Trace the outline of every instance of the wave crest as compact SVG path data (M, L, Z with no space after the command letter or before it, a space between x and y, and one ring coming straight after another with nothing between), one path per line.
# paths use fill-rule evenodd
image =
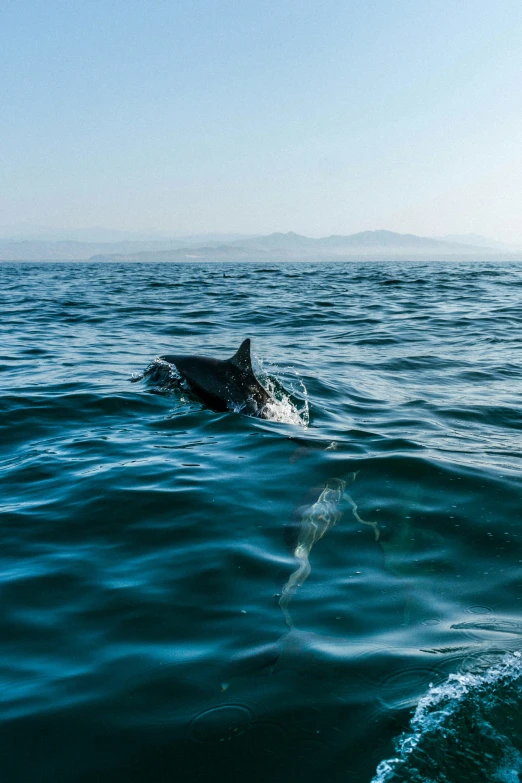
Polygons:
M411 731L401 735L396 742L396 756L381 762L371 783L424 783L455 782L458 768L458 780L465 780L469 783L519 783L522 766L522 720L520 716L522 704L522 655L518 652L506 655L500 663L481 674L452 674L443 685L431 688L420 701L411 722Z

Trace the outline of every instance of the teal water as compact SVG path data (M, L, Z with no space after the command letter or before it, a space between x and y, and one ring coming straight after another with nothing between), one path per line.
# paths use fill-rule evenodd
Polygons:
M2 781L53 783L247 780L251 783L339 783L520 781L522 770L522 265L502 263L365 263L340 264L0 264L0 379L0 737ZM287 390L271 420L210 411L184 391L140 375L159 354L195 353L227 359L245 337L251 337L260 379Z

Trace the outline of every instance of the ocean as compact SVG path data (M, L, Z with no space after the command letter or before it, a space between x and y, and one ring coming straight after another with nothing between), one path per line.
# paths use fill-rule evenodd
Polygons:
M429 263L398 261L335 263L0 263L0 589L0 776L3 783L186 783L246 780L250 783L517 783L522 775L522 264L478 261ZM257 374L276 400L269 419L209 410L157 360L164 354L199 354L226 360L249 336Z

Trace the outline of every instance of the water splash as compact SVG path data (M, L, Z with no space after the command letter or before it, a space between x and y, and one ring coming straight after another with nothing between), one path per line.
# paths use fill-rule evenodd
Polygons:
M296 402L289 393L285 391L271 378L268 376L263 379L263 384L273 399L273 402L269 402L264 409L264 415L266 419L273 421L291 424L306 427L309 425L309 406L307 397L303 400L302 408L299 408Z
M273 375L268 372L262 359L252 354L254 373L273 399L264 409L264 415L268 420L300 426L308 427L310 422L310 413L307 389L302 379L296 376L296 382L299 388L295 388L293 383L289 384L289 392Z
M151 390L160 393L165 393L184 386L184 382L175 365L163 359L158 357L151 362L142 373L133 373L130 379L133 383L146 380Z
M520 716L522 704L522 657L519 651L505 656L501 662L482 673L452 674L443 685L431 688L420 701L411 722L411 730L396 741L397 756L380 762L371 783L437 783L447 781L465 780L470 783L519 783L522 766L522 720Z

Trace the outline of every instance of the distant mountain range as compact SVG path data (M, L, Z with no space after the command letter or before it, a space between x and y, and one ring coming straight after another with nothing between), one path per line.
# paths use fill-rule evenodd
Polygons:
M0 239L0 260L86 260L137 261L244 260L325 260L365 258L419 258L469 257L494 258L516 252L512 248L476 235L455 235L442 238L423 237L411 234L403 234L382 230L376 230L347 235L334 235L317 239L293 233L273 233L269 235L237 238L233 235L208 235L159 240L81 241L64 241Z

